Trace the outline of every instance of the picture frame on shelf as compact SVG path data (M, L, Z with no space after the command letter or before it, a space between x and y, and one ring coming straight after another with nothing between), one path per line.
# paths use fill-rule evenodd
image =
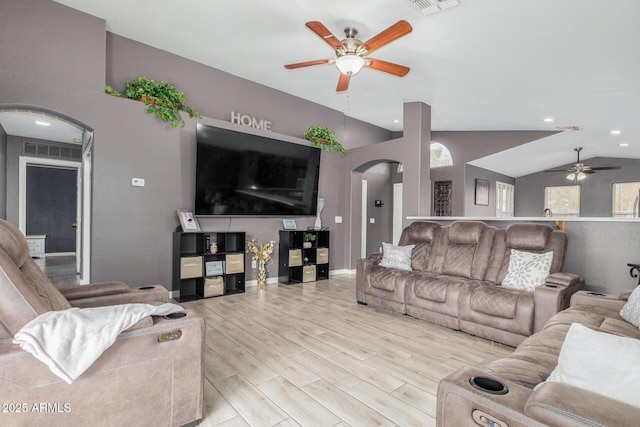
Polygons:
M283 219L282 221L284 230L296 230L297 228L296 221L293 219Z
M475 205L484 206L489 206L489 200L490 182L485 180L475 179Z
M201 230L198 222L195 216L192 211L186 210L177 210L177 214L179 218L183 233L184 232L200 232Z

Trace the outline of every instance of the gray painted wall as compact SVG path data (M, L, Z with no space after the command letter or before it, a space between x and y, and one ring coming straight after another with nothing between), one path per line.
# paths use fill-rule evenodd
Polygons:
M186 94L188 103L204 115L202 123L254 132L228 122L232 110L272 121L272 135L293 142L308 143L299 138L310 124L331 127L344 146L353 147L345 135L353 137L355 146L387 139L391 132L345 117L342 113L106 32L104 21L48 0L27 0L20 2L0 0L3 12L0 16L0 29L3 42L3 52L0 61L3 77L0 81L0 104L36 105L66 114L94 129L93 176L92 281L121 280L136 285L160 283L170 288L171 270L171 233L178 224L176 209L192 207L195 175L195 120L188 120L184 128L172 129L147 114L143 104L104 94L105 83L122 90L125 80L141 76L170 81ZM332 231L331 269L347 268L346 246L349 217L345 207L349 199L346 185L347 158L323 152L319 193L327 200L322 220ZM277 230L281 228L281 218L208 218L200 220L203 229L213 231L219 229L245 230L249 239L277 240ZM296 218L300 229L313 224L314 217ZM132 177L146 178L146 187L131 187ZM343 224L334 224L335 215L343 216ZM277 276L277 269L272 269L269 276Z
M375 223L367 222L367 253L379 252L382 242L390 243L392 239L393 209L393 195L392 168L397 167L397 163L380 163L370 168L362 174L362 178L367 180L368 199L367 214L368 219L374 218ZM375 207L375 199L381 200L385 204L381 207Z
M432 140L445 145L451 154L454 166L437 168L432 170L433 180L452 180L452 216L466 216L466 191L465 172L467 162L539 139L553 134L557 132L528 131L433 131Z
M465 216L491 217L496 215L496 182L498 181L509 184L515 185L515 179L511 177L488 170L467 164L465 168ZM485 180L489 182L489 206L475 205L475 179Z
M612 184L618 182L629 182L640 181L640 160L636 159L608 158L591 158L583 161L592 167L611 166L622 166L621 170L612 170L598 171L579 183L581 187L581 217L610 217L612 213ZM544 209L544 187L549 186L557 186L572 185L572 181L566 179L567 173L550 173L541 172L516 178L515 205L515 216L541 216ZM572 166L568 164L554 169L563 169Z
M6 209L7 187L7 141L8 137L1 124L0 127L0 168L1 166L0 175L0 218L6 218Z

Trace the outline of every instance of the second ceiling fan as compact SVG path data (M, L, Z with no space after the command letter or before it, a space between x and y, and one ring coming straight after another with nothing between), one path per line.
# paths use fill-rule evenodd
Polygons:
M335 50L336 58L321 59L285 65L285 69L294 69L311 66L329 64L335 64L340 73L336 91L341 92L347 90L351 76L355 75L364 67L373 69L402 77L410 71L409 67L368 57L370 53L391 42L411 32L413 27L406 21L401 20L365 42L355 38L358 31L353 27L344 28L346 39L340 40L334 35L319 21L312 21L305 24L308 28L321 38Z
M569 172L566 178L575 182L583 180L587 177L588 174L593 174L600 170L618 170L622 168L619 166L614 166L592 167L580 162L580 153L583 149L582 147L578 147L573 149L577 154L577 159L576 163L572 165L567 169L563 169L545 170L544 172L552 173L563 172Z

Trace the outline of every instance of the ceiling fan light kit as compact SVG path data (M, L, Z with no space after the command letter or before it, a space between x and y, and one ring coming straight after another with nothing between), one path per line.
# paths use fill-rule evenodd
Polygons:
M622 169L621 166L613 166L591 167L589 165L580 162L580 153L583 149L582 147L573 148L577 155L577 162L567 169L561 169L547 170L543 172L551 173L570 172L566 177L567 180L575 181L576 185L578 181L581 181L587 178L587 175L596 173L596 171L607 170L618 170Z
M347 91L351 76L355 75L363 68L370 68L400 77L404 76L410 71L409 67L367 57L368 54L405 35L412 31L412 27L407 21L401 20L365 42L355 38L359 30L353 27L344 28L346 39L340 40L319 21L311 21L304 24L325 42L334 49L336 58L322 59L284 65L286 69L294 69L316 65L335 64L340 72L336 92Z

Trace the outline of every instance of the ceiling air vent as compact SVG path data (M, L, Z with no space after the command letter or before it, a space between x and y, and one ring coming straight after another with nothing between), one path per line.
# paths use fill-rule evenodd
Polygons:
M461 4L461 0L409 0L409 2L415 6L420 10L423 15L428 15L442 11Z
M557 127L558 130L563 131L578 131L581 129L577 126L563 126L561 127Z

